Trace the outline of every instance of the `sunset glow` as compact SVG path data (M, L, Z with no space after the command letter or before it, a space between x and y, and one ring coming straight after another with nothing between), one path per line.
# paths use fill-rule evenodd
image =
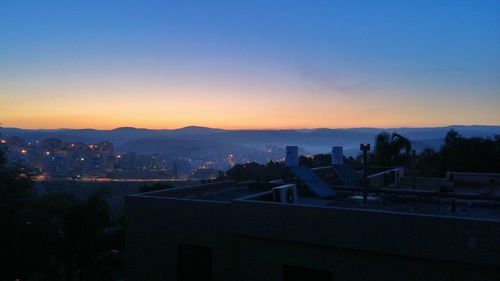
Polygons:
M465 1L451 7L435 5L431 2L405 6L398 2L374 7L360 7L347 1L342 4L307 4L261 1L233 7L230 2L213 4L187 4L182 2L148 1L139 7L133 2L124 1L103 5L89 1L77 6L62 2L49 5L36 1L28 5L14 1L2 4L0 31L0 122L5 127L39 128L91 128L106 129L124 126L155 128L176 128L191 125L236 129L267 128L361 127L435 126L453 124L500 124L500 23L497 4L481 5ZM429 19L418 25L413 24L416 18ZM243 15L237 18L229 15L243 11ZM396 17L399 24L392 25Z

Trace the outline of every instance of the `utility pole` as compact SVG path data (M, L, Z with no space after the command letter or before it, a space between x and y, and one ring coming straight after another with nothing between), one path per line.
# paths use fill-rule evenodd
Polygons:
M363 153L363 198L363 202L366 206L367 202L368 184L368 171L367 167L368 155L368 151L370 151L370 144L360 144L360 149Z
M411 174L412 172L411 185L412 189L415 189L416 187L416 150L412 150L411 159Z

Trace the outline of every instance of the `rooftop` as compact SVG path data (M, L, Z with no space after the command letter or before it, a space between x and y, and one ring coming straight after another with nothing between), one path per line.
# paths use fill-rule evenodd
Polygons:
M231 202L232 200L260 193L249 186L251 182L244 182L238 183L234 181L223 181L225 182L220 182L190 186L143 193L141 195L156 197L172 198L179 199L224 202Z
M430 190L429 186L422 188L411 189L403 186L399 189L386 188L370 190L367 205L362 202L362 189L357 187L331 186L337 193L334 197L320 198L312 195L306 191L299 184L299 194L295 205L337 208L359 209L377 211L457 217L464 218L487 219L500 220L500 195L482 195L477 192L473 193L470 188L467 193L458 192L453 193ZM225 203L229 203L233 200L246 200L282 204L291 204L287 203L274 202L270 188L258 188L250 182L240 182L228 181L219 182L145 193L140 195L185 200L195 200Z
M339 191L336 196L328 198L320 198L308 196L299 196L296 204L308 206L315 206L341 208L351 208L367 210L373 210L426 215L430 215L473 218L500 220L500 200L486 200L481 198L475 199L453 199L452 197L432 196L425 192L420 193L417 191L407 195L395 194L370 193L367 204L363 204L363 197L361 192ZM245 200L253 200L267 202L273 202L272 194L270 192L259 194L253 197L246 197ZM453 204L455 204L455 210L453 211Z

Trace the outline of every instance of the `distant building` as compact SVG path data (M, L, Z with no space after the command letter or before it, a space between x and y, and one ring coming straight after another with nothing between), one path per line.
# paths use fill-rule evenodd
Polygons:
M62 177L66 176L67 173L65 157L63 155L54 153L46 156L44 160L44 173L49 176L54 177Z
M62 141L60 139L52 138L51 139L47 139L42 141L42 149L45 151L53 151L62 149L64 145Z
M112 143L108 142L102 142L95 144L88 144L84 154L83 158L85 162L83 172L85 175L102 177L106 176L113 169L114 157L114 151Z

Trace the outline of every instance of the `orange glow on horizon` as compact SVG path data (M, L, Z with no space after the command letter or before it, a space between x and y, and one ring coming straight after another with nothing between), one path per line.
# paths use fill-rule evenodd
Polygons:
M479 122L453 122L432 123L388 122L367 122L363 120L359 120L349 123L315 123L299 125L288 124L282 125L277 122L273 126L271 121L266 125L256 125L234 122L224 124L204 123L200 122L196 123L174 123L175 125L140 122L119 123L115 123L111 121L107 122L102 122L105 120L99 120L83 122L76 120L73 123L70 119L66 119L65 122L50 121L46 122L14 122L4 123L2 127L9 127L25 129L86 129L109 130L124 127L140 128L156 130L165 129L169 130L182 128L192 126L196 126L232 130L284 130L326 128L336 128L340 129L359 128L387 128L410 127L436 127L454 125L458 124L463 125L500 125L495 123Z
M454 100L435 100L433 96L401 95L398 91L349 94L327 90L323 91L292 86L263 85L253 87L238 87L238 85L225 85L211 88L207 86L142 88L138 87L113 87L108 89L88 86L78 88L58 87L5 88L10 95L0 94L0 126L36 129L81 128L110 129L121 127L130 127L156 129L174 129L189 126L200 126L225 129L302 129L306 128L407 127L439 126L455 124L471 125L476 124L498 124L500 114L494 102L485 105L471 97Z

